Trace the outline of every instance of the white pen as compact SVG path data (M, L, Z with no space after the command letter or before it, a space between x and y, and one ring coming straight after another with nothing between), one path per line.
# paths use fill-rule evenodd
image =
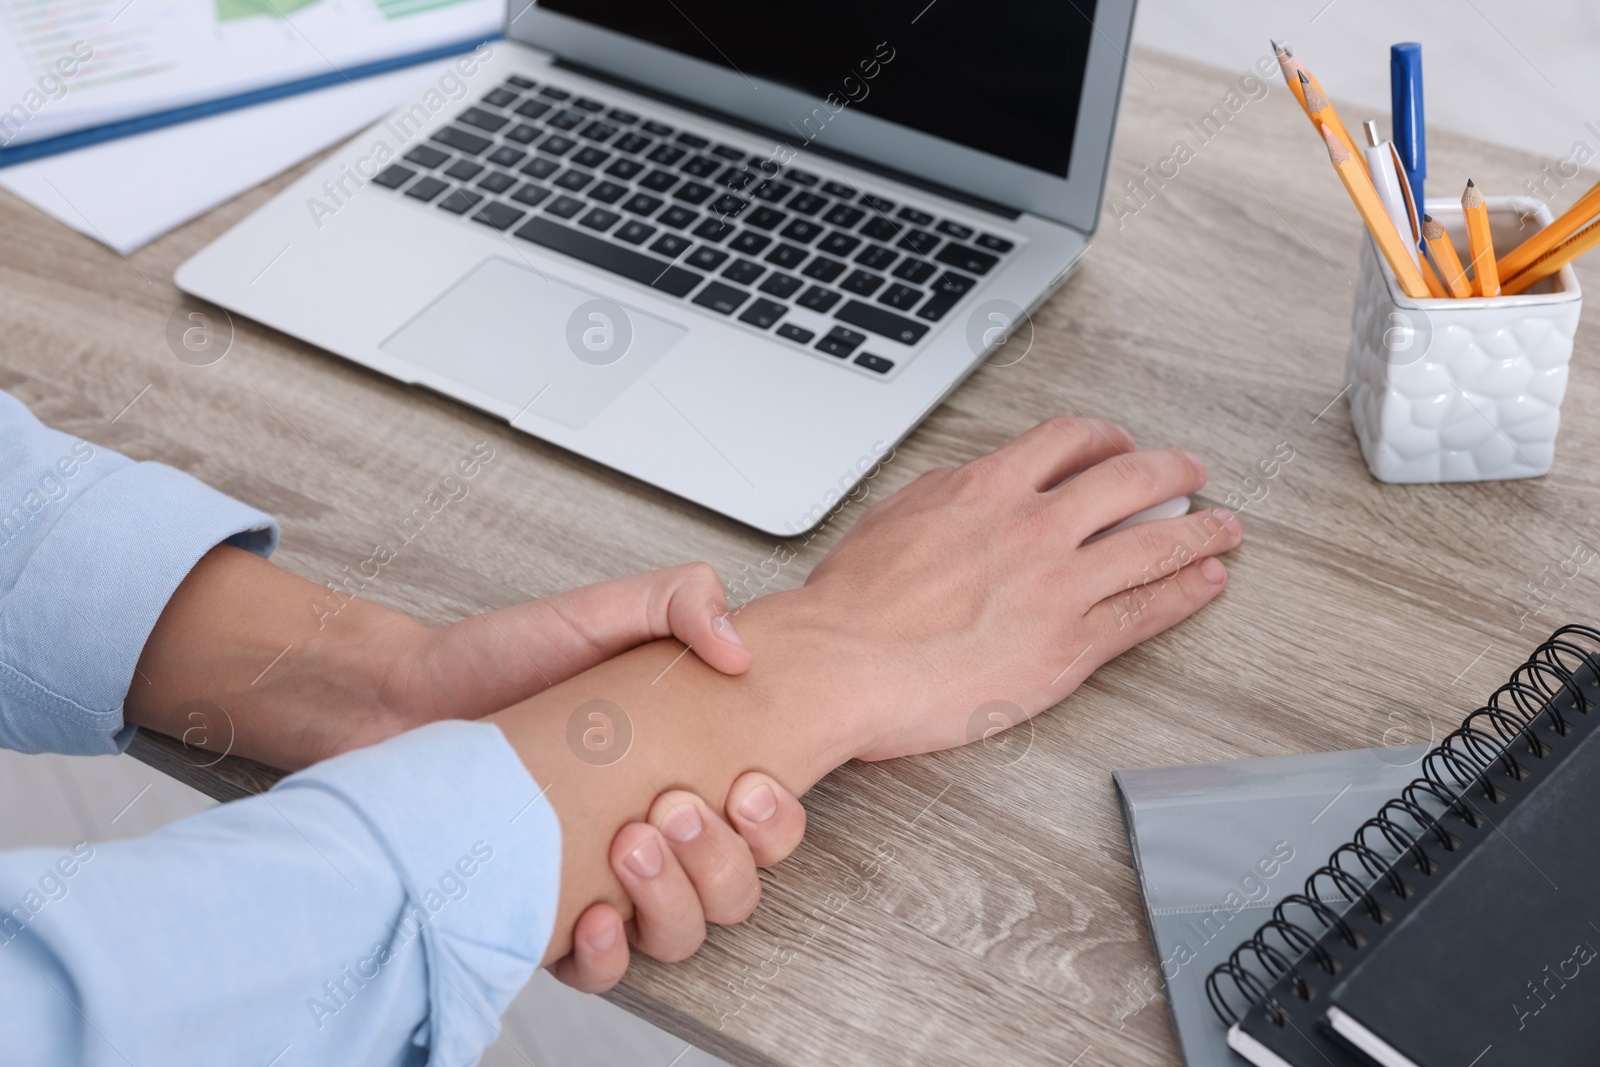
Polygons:
M1415 263L1421 267L1418 245L1421 237L1416 225L1416 219L1408 206L1407 189L1403 175L1397 170L1398 157L1390 142L1380 140L1376 121L1369 119L1363 123L1367 144L1362 147L1372 181L1383 207L1402 238L1411 235L1405 242Z

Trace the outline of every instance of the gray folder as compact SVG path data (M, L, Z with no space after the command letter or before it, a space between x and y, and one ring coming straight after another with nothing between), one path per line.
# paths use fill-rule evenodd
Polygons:
M1186 1067L1237 1067L1245 1062L1227 1048L1226 1029L1207 1002L1205 977L1271 916L1271 909L1287 895L1304 892L1306 878L1415 777L1428 746L1418 745L1116 771L1114 775L1137 877L1156 951L1153 968L1164 988L1173 1025ZM1119 1026L1141 1011L1156 1010L1156 974L1148 971L1127 981L1116 1019ZM1338 911L1346 904L1322 895ZM1243 1000L1234 993L1234 1002L1242 1012Z

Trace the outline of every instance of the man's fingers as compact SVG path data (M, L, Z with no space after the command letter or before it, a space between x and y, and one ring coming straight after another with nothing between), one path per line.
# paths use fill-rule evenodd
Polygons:
M739 834L706 806L697 795L679 789L662 794L652 806L648 819L664 836L697 893L705 921L726 925L741 922L753 912L760 898L760 884L751 848Z
M803 839L806 827L806 811L794 795L765 774L750 771L735 780L730 790L725 809L730 823L747 844L757 867L767 867L776 864L791 854Z
M1208 509L1171 519L1143 522L1082 548L1086 564L1082 573L1091 593L1098 597L1110 597L1131 585L1138 586L1170 576L1180 568L1205 557L1222 554L1238 546L1242 539L1242 527L1236 515L1222 509Z
M1177 449L1159 449L1119 455L1098 463L1049 495L1070 513L1070 525L1079 542L1142 510L1203 488L1207 477L1203 462L1192 453Z
M565 984L585 993L600 993L616 985L624 975L629 964L630 950L620 913L611 904L597 903L585 910L574 927L572 952L550 967L551 974Z
M679 962L696 952L705 938L705 916L695 887L656 827L636 822L624 827L613 840L610 856L611 866L635 907L636 945L641 951L663 962Z
M1227 570L1220 560L1208 556L1181 568L1172 576L1120 592L1099 602L1085 617L1099 636L1095 642L1099 662L1105 662L1135 645L1181 622L1222 593L1227 581ZM1083 680L1079 677L1060 681L1074 686ZM1099 664L1087 664L1084 676Z
M1051 490L1068 477L1107 458L1134 450L1133 440L1126 430L1109 420L1058 416L1035 425L982 460L1016 472L1031 487L1040 492Z

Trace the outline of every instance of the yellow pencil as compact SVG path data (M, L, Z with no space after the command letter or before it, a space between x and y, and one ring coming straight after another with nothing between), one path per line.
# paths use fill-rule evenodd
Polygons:
M1502 295L1518 295L1545 278L1556 273L1567 264L1600 244L1600 219L1596 219L1569 239L1551 250L1520 273L1508 280L1502 287Z
M1425 255L1420 257L1421 271L1430 296L1434 298L1445 299L1451 298L1451 294L1440 280L1431 259Z
M1468 179L1461 201L1467 228L1476 296L1493 297L1500 294L1499 275L1485 200L1472 179Z
M1465 272L1447 232L1429 215L1423 214L1423 235L1432 256L1452 296L1456 298L1465 298L1472 295L1472 290L1465 277Z
M1340 139L1364 172L1368 174L1364 158L1321 88L1301 69L1298 75L1304 95L1302 103L1315 128L1328 127Z
M1420 299L1428 297L1428 289L1418 268L1412 260L1403 240L1384 209L1370 178L1355 156L1327 125L1320 125L1319 129L1324 139L1332 162L1342 182L1405 294L1410 297Z
M1530 237L1500 260L1499 271L1502 278L1509 278L1520 273L1536 260L1566 240L1600 214L1600 182L1597 182L1566 212L1554 220L1551 224Z
M1299 75L1302 68L1289 49L1273 40L1272 45L1287 85L1303 110L1305 106L1305 98Z

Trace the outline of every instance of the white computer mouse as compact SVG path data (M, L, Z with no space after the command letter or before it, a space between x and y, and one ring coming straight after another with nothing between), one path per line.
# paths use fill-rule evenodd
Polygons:
M1174 518L1187 514L1192 504L1187 495L1174 498L1138 512L1118 523L1086 539L1085 545L1140 523L1148 521Z

